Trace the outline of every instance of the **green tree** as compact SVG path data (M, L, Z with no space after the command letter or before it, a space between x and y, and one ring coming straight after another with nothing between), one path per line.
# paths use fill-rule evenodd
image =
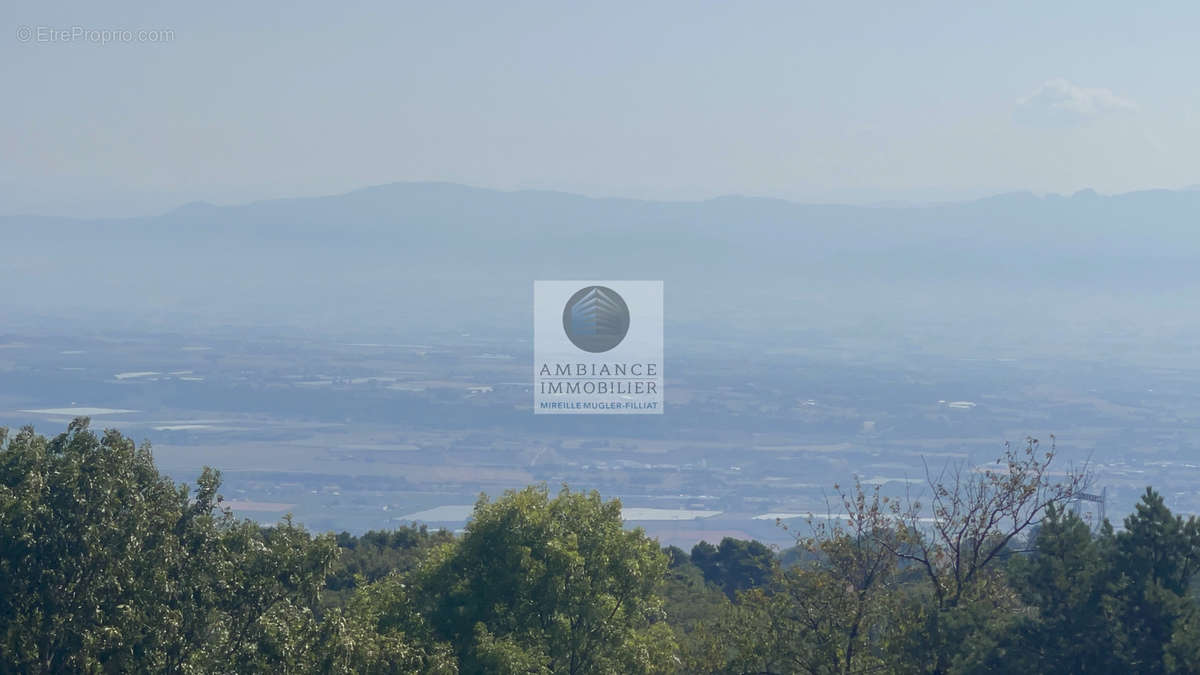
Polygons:
M712 648L710 632L706 625L727 613L730 602L725 593L705 581L703 573L690 559L689 555L681 549L671 546L664 550L670 562L664 585L660 593L663 598L667 621L674 631L686 666L684 672L704 672L696 663L706 663L710 658L700 654Z
M148 448L139 448L113 431L97 439L83 419L72 421L67 432L49 441L27 427L8 440L6 430L0 433L0 568L0 633L3 637L4 666L16 672L89 671L105 666L126 669L169 666L170 647L178 642L186 608L172 605L171 573L183 563L175 529L184 518L183 498L170 481L160 478L151 463Z
M1188 672L1188 667L1200 668L1200 661L1194 660L1195 628L1198 621L1196 605L1186 594L1200 566L1200 525L1194 516L1187 519L1171 514L1160 495L1148 487L1133 513L1124 520L1124 531L1111 535L1115 574L1112 608L1123 631L1123 646L1130 672L1147 673L1165 673L1172 669Z
M313 537L288 520L267 531L220 508L219 474L206 468L194 496L156 471L148 444L140 447L114 430L96 436L81 417L51 441L25 428L9 440L7 430L0 430L0 651L4 656L0 669L10 672L129 672L292 671L306 668L315 632L311 609L337 551L331 537Z
M1200 528L1194 518L1185 519L1171 514L1158 494L1148 488L1135 510L1124 522L1124 530L1116 534L1107 522L1097 538L1080 519L1058 508L1050 508L1035 541L1037 549L1027 558L1015 558L1009 567L1012 583L1035 613L1022 619L998 641L1009 670L1060 672L1185 673L1200 672L1200 614L1188 591L1200 566Z
M370 531L358 537L346 532L338 533L336 540L341 553L326 579L325 591L322 595L322 609L345 607L360 585L373 583L393 574L406 574L417 568L432 549L453 541L453 534L446 530L431 531L425 525L413 526L403 526L389 531Z
M757 541L724 537L717 547L703 540L693 547L690 561L701 570L706 581L720 588L732 599L738 592L765 585L770 578L776 566L774 553L765 545Z
M436 640L431 629L417 611L409 586L401 574L393 574L373 583L360 587L349 600L345 607L331 610L320 624L316 645L312 651L314 657L307 665L309 672L366 675L403 674L452 675L458 672L457 660L449 644Z
M1014 557L1008 568L1011 583L1023 601L1033 608L1034 613L1019 620L1003 642L1008 648L1011 662L1023 670L1071 673L1119 672L1123 669L1119 654L1114 648L1120 641L1113 631L1117 629L1109 615L1112 568L1108 549L1094 537L1089 526L1079 517L1060 507L1051 506L1038 530L1032 555Z
M916 605L909 603L911 620L902 623L910 630L893 641L892 666L907 672L945 673L957 668L964 659L978 661L983 648L997 632L1004 631L1021 603L1006 583L1000 567L1013 554L1009 544L1038 524L1049 507L1066 503L1087 481L1086 472L1069 472L1059 481L1050 470L1057 453L1053 443L1047 449L1031 437L1021 450L1008 445L993 466L977 468L961 464L949 465L936 476L927 469L928 505L913 497L891 503L893 526L877 541L897 558L900 565L916 570L924 578L926 595L916 597Z
M463 672L590 673L632 673L671 670L675 640L664 619L659 591L667 568L667 557L640 529L624 530L618 500L604 502L597 493L573 493L565 488L552 499L543 485L509 492L493 503L482 496L461 540L440 550L414 578L424 611L438 638L454 644Z
M820 522L810 521L812 536L796 539L803 552L787 570L777 571L768 585L739 595L737 604L707 632L710 643L689 661L697 671L739 673L799 673L826 675L874 672L885 667L882 636L892 629L897 609L893 588L898 559L891 551L897 544L887 503L877 489L867 494L857 482L853 494L839 493L844 516Z

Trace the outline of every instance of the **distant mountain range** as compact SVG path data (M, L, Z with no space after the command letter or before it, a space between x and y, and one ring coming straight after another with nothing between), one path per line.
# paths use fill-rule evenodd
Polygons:
M29 216L0 218L6 253L0 276L10 306L160 307L171 310L270 314L295 311L367 312L380 319L374 308L429 312L450 303L463 317L527 310L530 281L541 278L641 278L666 280L668 295L687 316L712 315L716 307L740 308L790 297L829 308L880 298L889 312L896 304L885 299L954 286L976 293L1070 290L1082 293L1149 292L1200 284L1200 190L1157 190L1105 196L1086 190L1067 197L1014 193L966 202L918 206L854 206L799 204L781 200L730 196L689 203L587 197L547 191L504 192L443 183L396 183L328 197L273 200L229 207L196 202L150 218L86 220Z
M552 191L498 191L445 183L394 183L333 196L262 201L236 206L216 206L198 201L149 218L87 220L16 215L0 218L5 237L38 238L39 231L83 235L96 232L134 237L234 237L247 240L302 239L378 241L378 237L416 241L448 241L464 235L495 241L565 239L608 239L618 236L648 241L671 235L711 238L743 245L761 243L774 250L780 240L794 243L847 242L856 248L904 242L922 247L965 240L1053 246L1065 250L1103 250L1109 242L1124 241L1121 250L1154 251L1200 241L1191 234L1200 210L1200 189L1152 190L1103 197L1088 189L1069 196L1038 196L1028 192L1010 193L973 201L917 206L900 205L862 206L802 204L775 199L731 196L687 203L588 197Z

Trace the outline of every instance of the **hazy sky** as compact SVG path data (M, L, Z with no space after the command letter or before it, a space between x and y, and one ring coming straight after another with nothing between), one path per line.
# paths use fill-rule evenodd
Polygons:
M731 193L842 201L955 198L1016 189L1067 192L1090 186L1104 193L1200 183L1199 3L1002 3L988 10L948 1L899 10L896 3L688 2L637 3L319 2L269 10L264 3L9 2L0 47L0 211L112 215L156 211L193 199L234 202L267 197L334 193L390 181L443 180L499 188L549 188L594 194L686 199ZM132 30L133 41L98 45L93 34L51 42L48 29ZM140 42L138 30L173 30L168 41Z

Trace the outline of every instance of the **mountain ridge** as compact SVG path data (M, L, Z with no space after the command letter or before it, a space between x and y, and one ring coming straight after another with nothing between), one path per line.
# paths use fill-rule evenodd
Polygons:
M1003 202L1023 202L1032 203L1090 199L1111 200L1137 199L1149 195L1191 195L1200 191L1200 183L1177 189L1155 188L1108 194L1102 194L1091 188L1084 188L1071 193L1038 193L1028 190L1001 192L973 199L920 202L891 201L862 204L837 201L807 201L729 193L701 199L653 199L617 196L596 196L562 190L532 189L495 189L447 181L397 181L366 186L345 192L308 196L272 198L227 204L217 204L202 200L191 201L153 215L126 217L55 216L36 213L21 213L0 216L0 221L35 219L50 221L141 221L203 213L224 213L241 209L335 201L353 203L377 196L415 196L421 192L437 191L445 195L484 197L528 197L576 201L582 203L683 206L728 203L751 204L772 204L795 208L819 208L900 210L956 207Z

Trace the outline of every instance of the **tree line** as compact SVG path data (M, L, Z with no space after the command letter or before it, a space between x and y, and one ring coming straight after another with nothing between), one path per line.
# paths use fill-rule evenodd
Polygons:
M836 487L826 517L812 519L792 548L779 553L759 542L727 538L716 544L662 548L641 530L624 528L619 502L590 493L534 486L479 500L461 535L412 526L361 535L312 533L288 517L269 527L235 517L222 503L219 472L206 468L193 486L179 485L157 471L149 445L139 446L114 430L96 434L82 417L54 438L0 429L0 672L341 673L729 673L1200 673L1200 612L1194 581L1200 566L1200 524L1173 514L1149 487L1120 530L1105 522L1094 528L1069 509L1072 497L1087 485L1087 473L1050 471L1056 451L1033 440L1008 448L991 467L957 465L929 474L920 495L887 496L858 484Z

